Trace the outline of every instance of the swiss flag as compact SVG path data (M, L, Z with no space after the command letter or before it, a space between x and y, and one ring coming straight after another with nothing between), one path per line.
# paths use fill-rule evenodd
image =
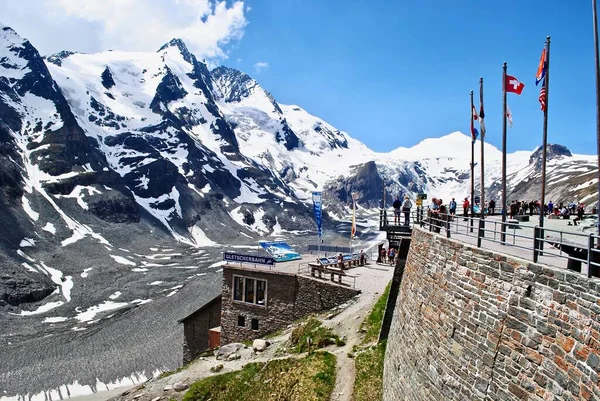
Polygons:
M506 92L510 92L515 93L520 96L525 85L516 78L512 76L508 75L506 75L505 87L506 91Z

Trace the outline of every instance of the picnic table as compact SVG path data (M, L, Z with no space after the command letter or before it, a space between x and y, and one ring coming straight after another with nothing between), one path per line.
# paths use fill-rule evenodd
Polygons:
M353 265L358 267L359 261L359 254L348 254L346 255L342 255L342 262L338 261L338 257L325 257L317 259L317 261L308 263L309 268L312 276L322 278L324 274L329 274L331 281L335 281L336 276L338 281L341 285L343 276L350 276L344 271L345 265L349 268Z

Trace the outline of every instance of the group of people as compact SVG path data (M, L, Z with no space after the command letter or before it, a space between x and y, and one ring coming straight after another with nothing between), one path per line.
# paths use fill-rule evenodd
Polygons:
M562 202L555 204L551 201L543 206L544 215L559 218L569 218L570 215L577 215L573 222L576 226L583 218L585 207L584 203L577 203L573 202L566 204ZM441 198L433 198L429 206L428 217L431 217L439 232L440 221L445 219L445 215L449 216L448 220L452 221L456 215L457 207L457 203L454 197L446 206ZM539 214L542 206L539 201L535 200L530 202L513 200L508 206L507 210L509 218L513 218L518 215L531 215ZM405 195L402 201L398 195L393 203L394 213L394 224L398 225L401 224L401 215L404 214L404 225L409 225L412 205L408 195ZM492 215L496 213L496 203L493 199L485 202L483 210L477 208L478 204L472 205L466 196L462 204L463 218L468 218L472 206L476 206L474 210L477 214ZM502 208L500 208L499 213L503 213Z
M403 201L400 201L400 197L397 196L392 205L394 209L394 224L399 225L401 220L401 213L405 214L404 215L404 225L408 226L410 222L410 212L412 207L412 203L407 195L405 195Z
M385 247L382 247L381 250L380 258L382 263L389 263L390 265L394 265L396 257L398 256L398 252L397 252L396 248L390 247L387 251Z

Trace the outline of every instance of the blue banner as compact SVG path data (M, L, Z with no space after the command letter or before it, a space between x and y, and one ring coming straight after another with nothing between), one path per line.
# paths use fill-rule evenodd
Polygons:
M322 221L322 209L321 192L313 192L312 196L315 218L318 231L318 237L321 238L322 236L321 219Z
M239 254L227 252L223 252L223 260L231 262L250 263L256 264L273 265L275 264L275 259L269 257L254 255Z
M293 260L301 259L301 256L295 251L285 242L272 242L260 241L259 243L261 247L265 249L270 255L272 255L276 262L281 262Z

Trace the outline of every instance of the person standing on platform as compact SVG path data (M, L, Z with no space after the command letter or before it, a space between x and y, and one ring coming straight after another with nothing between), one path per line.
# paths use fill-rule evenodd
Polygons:
M400 220L400 209L402 204L399 198L399 196L398 195L392 205L394 209L394 223L395 225L399 224Z
M449 212L452 220L454 217L456 213L457 204L454 197L452 199L449 204Z
M468 220L468 216L470 204L468 198L464 198L463 207L463 213L464 221L466 221Z
M409 226L410 222L410 213L412 206L412 204L408 196L409 195L405 195L404 200L402 204L402 210L404 214L404 224L405 226Z

